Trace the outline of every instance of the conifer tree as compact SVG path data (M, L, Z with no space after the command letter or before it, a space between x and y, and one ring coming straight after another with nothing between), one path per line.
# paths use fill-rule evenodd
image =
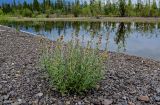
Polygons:
M36 11L40 11L40 6L38 0L34 0L33 3L33 10Z
M122 18L123 17L126 15L126 4L125 0L119 0L119 14Z

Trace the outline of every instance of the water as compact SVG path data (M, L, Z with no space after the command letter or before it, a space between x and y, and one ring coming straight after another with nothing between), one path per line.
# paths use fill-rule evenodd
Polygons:
M131 22L133 23L129 23L117 22L119 23L113 22L10 22L6 21L4 22L0 22L0 24L9 26L24 31L30 32L36 34L42 35L52 40L57 40L57 39L60 35L64 35L66 37L64 38L66 42L71 39L72 33L74 33L80 37L81 39L84 35L85 42L91 38L91 33L92 35L94 34L95 35L94 39L96 42L97 38L97 35L102 34L102 48L100 49L105 49L107 45L107 47L108 51L114 51L142 57L149 58L157 60L160 60L160 23L137 23Z

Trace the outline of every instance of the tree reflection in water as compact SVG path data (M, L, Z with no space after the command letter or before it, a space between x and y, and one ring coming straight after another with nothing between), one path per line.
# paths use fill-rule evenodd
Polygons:
M56 35L57 36L62 35L62 34L67 37L71 37L71 35L70 36L67 34L72 34L73 33L78 36L79 35L84 36L84 38L93 38L91 37L97 38L94 36L101 34L102 34L104 40L108 42L103 45L108 47L106 48L109 48L109 41L112 37L113 33L114 35L114 41L116 45L118 51L122 51L122 52L126 51L127 42L127 38L132 35L140 35L138 34L130 34L132 33L136 33L141 32L141 37L150 38L154 37L158 37L158 34L154 33L155 32L160 29L160 23L135 23L131 22L126 23L122 22L117 23L115 22L22 22L4 21L0 21L0 24L5 25L16 28L16 29L29 31L30 32L39 33L37 34L43 35L54 40ZM160 31L157 32L160 33ZM106 49L105 47L103 48ZM104 30L105 28L105 32Z

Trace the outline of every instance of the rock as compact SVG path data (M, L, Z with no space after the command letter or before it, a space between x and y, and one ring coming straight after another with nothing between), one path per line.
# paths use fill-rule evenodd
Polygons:
M160 93L160 88L157 88L156 91L158 93Z
M70 105L71 104L70 101L66 101L66 105Z
M29 102L34 105L38 105L39 100L38 102L38 100L33 100L35 101Z
M103 104L104 105L110 105L114 102L113 101L108 99L104 99Z
M58 105L63 105L65 104L61 101L58 101Z
M30 81L29 77L28 79L27 77L27 83L31 82Z
M154 98L156 102L160 102L160 96L155 96Z
M4 100L8 100L10 95L4 95L3 98Z
M43 93L39 93L35 95L38 97L42 97L43 95Z
M96 85L96 89L99 90L100 89L100 85Z
M128 102L128 105L136 105L134 103L130 102Z
M0 85L0 89L2 89L2 85Z
M15 102L10 105L20 105L19 102Z
M125 99L123 100L127 100L127 97L125 96L121 98Z
M3 97L0 97L0 105L2 105Z
M77 105L84 105L83 102L79 101L78 101Z
M7 83L7 81L0 81L3 83Z
M133 94L134 94L138 91L135 90L133 90L128 93Z
M139 102L140 101L149 102L149 100L150 100L148 96L142 96L138 97Z
M125 102L121 102L116 105L129 105Z
M84 100L85 103L90 103L89 99L88 101L86 97Z
M155 103L158 105L160 105L160 102Z
M95 105L100 105L101 102L97 99L92 99L91 103Z
M22 103L22 99L18 99L18 102Z
M7 105L10 104L13 102L9 100L5 100L7 101L3 101L3 105L4 103L6 105L7 103Z

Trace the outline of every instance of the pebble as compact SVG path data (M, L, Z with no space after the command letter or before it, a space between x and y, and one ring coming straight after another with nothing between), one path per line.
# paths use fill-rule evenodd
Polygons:
M139 102L140 101L149 102L149 100L150 100L148 96L142 96L138 97Z
M125 96L121 98L125 99L123 100L127 100L127 97Z
M20 103L19 102L15 102L10 105L20 105Z
M113 101L108 99L104 99L103 104L104 105L110 105L114 102Z
M0 89L2 89L2 85L0 85Z
M157 88L156 91L158 93L160 93L160 88Z
M3 98L4 100L8 100L10 95L4 95Z
M70 105L70 101L66 101L66 105Z
M134 103L130 102L128 102L128 105L136 105Z
M3 83L7 83L7 81L0 81Z
M100 85L96 85L96 89L99 90L100 89Z
M160 105L160 102L157 102L157 105Z
M155 96L154 98L156 102L160 102L160 96Z
M43 93L40 93L36 94L36 96L41 97L43 96Z
M28 79L27 77L27 83L31 82L30 81L29 77Z
M31 102L28 102L34 105L38 105L39 100L38 102L38 100L35 100Z
M22 102L22 99L18 99L18 102Z
M138 91L135 90L133 90L128 93L133 94L134 94Z
M83 105L83 102L80 101L76 104L79 105Z
M4 101L3 100L3 104L7 104L7 105L12 103L12 101L8 100Z

